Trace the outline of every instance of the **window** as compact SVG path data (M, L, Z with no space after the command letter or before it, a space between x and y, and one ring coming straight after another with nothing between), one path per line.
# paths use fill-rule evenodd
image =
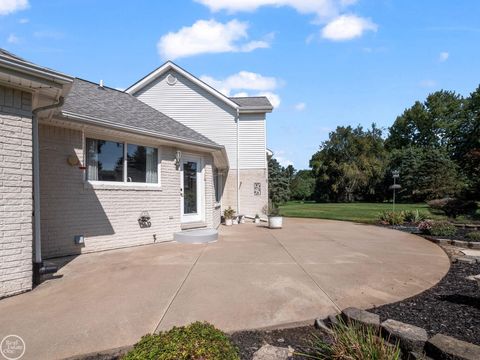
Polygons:
M261 194L261 183L257 182L255 182L254 185L254 196L260 196Z
M119 182L146 183L158 184L158 149L146 146L109 141L87 138L86 143L87 155L86 153L87 171L87 180L92 181Z
M215 199L216 203L220 203L221 202L222 190L222 180L223 180L221 172L220 174L217 169L214 169L214 181Z

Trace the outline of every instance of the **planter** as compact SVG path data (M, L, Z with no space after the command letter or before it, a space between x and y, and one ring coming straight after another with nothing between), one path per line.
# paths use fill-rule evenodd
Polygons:
M239 221L238 223L238 218L234 218L232 221L233 223L233 225L238 225Z
M239 222L240 224L244 224L245 222L245 216L241 215L243 216L239 216Z
M255 218L254 221L255 225L256 224L260 223L260 219L259 218Z
M268 220L269 220L269 228L274 229L278 229L282 228L283 221L283 217L281 216L270 216Z
M234 221L230 218L231 219L225 219L225 225L228 226L232 226L233 222Z

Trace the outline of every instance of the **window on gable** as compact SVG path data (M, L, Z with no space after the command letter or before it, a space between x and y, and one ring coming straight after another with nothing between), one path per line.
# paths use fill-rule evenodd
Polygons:
M146 183L158 184L158 149L151 147L133 144L129 144L118 142L87 138L86 143L87 179L91 181L118 182Z

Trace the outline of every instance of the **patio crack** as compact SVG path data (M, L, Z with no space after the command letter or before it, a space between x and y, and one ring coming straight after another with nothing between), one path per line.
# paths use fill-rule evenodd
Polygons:
M333 305L340 314L341 310L341 309L336 303L333 299L320 285L314 278L311 274L306 271L306 270L289 251L279 239L271 233L270 232L270 236L272 236L279 244L290 257L299 267L311 280L318 288L328 299Z
M206 248L206 246L204 246L187 273L185 277L179 286L160 319L157 324L154 330L154 334L159 332L160 323L161 324L165 317L180 291L196 265L198 261L203 254Z

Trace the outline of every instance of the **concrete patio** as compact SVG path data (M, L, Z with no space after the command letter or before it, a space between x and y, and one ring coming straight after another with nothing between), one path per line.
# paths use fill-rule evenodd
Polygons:
M284 219L285 227L281 230L269 230L263 225L246 224L227 228L222 225L218 242L206 245L193 245L166 243L84 255L69 260L59 271L61 277L45 282L31 292L0 301L0 338L12 333L21 336L26 344L26 353L22 359L58 359L74 355L133 344L144 334L199 320L206 320L226 331L280 326L287 324L309 322L316 317L322 317L349 306L366 308L399 300L416 294L432 286L442 278L449 269L449 259L439 247L419 237L379 227L343 222L301 219Z

